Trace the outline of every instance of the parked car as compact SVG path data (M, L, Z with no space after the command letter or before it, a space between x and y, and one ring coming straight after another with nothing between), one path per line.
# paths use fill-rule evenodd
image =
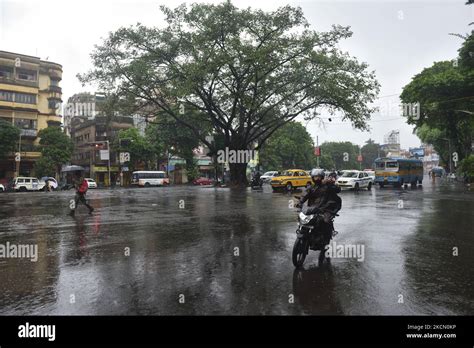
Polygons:
M85 180L86 180L88 184L88 188L93 189L93 188L97 188L97 184L94 179L90 178L85 178Z
M279 172L277 171L267 171L269 172L265 172L262 176L261 174L260 178L263 182L264 183L270 183L273 178L279 176Z
M48 181L49 184L52 189L52 190L56 190L58 188L58 184L55 178L51 177L42 177L40 180L41 183L45 183L44 184L43 190L47 190L46 182Z
M356 170L351 170L349 171L344 171L341 176L337 179L336 183L339 187L352 189L357 191L362 188L367 188L367 190L371 190L374 180L369 176L367 172L360 171Z
M368 174L368 176L372 178L374 182L375 180L375 171L371 169L364 169L364 172Z
M12 187L14 191L26 192L27 191L39 191L43 189L45 185L45 182L43 182L34 177L18 177L14 179Z
M311 186L312 180L310 175L306 171L299 169L291 169L284 172L279 176L272 179L270 183L274 191L285 187L288 192L298 187L306 187Z
M201 177L194 179L192 183L194 184L192 185L213 185L214 181L215 180L208 178L204 177Z
M4 192L5 190L5 188L3 184L0 184L0 192Z

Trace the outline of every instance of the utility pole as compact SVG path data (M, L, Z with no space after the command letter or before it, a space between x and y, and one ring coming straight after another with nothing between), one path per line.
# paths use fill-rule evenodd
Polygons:
M317 137L316 142L317 148L319 148L319 138L317 135L316 139ZM319 168L319 157L321 156L317 156L317 168Z
M16 161L16 171L17 175L15 176L20 176L20 172L21 154L21 142L23 129L27 129L25 128L28 126L24 125L20 128L19 140L18 149L18 161Z
M109 187L111 187L111 175L110 168L111 170L110 165L110 155L111 155L110 151L109 140L106 140L108 155L108 179Z
M449 138L448 139L448 143L449 159L449 165L450 173L452 173L452 159L451 146L451 142Z

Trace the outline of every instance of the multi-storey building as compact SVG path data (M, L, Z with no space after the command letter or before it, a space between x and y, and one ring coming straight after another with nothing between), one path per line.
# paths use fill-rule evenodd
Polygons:
M40 130L49 126L61 126L60 106L62 93L59 83L62 78L62 65L42 60L37 57L3 51L0 51L0 118L10 122L20 128L20 136L18 140L18 151L21 156L17 156L13 153L5 159L0 159L0 179L10 178L20 175L34 175L34 163L41 155L38 148L39 141L38 134ZM19 157L20 161L15 161Z
M111 143L118 138L118 134L121 130L130 128L134 125L132 117L116 116L109 120L104 116L96 116L92 119L86 116L74 116L71 121L71 137L74 143L74 152L71 162L84 167L86 175L100 184L107 186L116 182L120 172L118 155L111 148L109 155L110 161L101 155L101 151L108 150L107 144L111 147ZM107 178L110 170L110 184Z

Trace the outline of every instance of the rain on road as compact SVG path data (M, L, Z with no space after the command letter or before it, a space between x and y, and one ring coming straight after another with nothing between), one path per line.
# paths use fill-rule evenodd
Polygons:
M330 264L317 265L317 252L310 252L303 270L295 270L290 259L295 235L297 213L288 206L292 195L272 192L268 186L262 191L236 191L224 188L177 186L173 188L89 190L88 197L96 212L88 216L86 207L80 207L75 217L67 216L73 191L46 193L0 193L0 244L38 244L38 260L6 258L0 260L0 315L250 315L327 315L424 315L474 314L474 230L474 193L454 184L433 184L425 177L424 186L415 190L386 188L342 193L343 207L334 224L339 233L334 240L338 244L364 244L365 256L362 262L352 259L333 259ZM453 257L453 247L458 247L459 255Z

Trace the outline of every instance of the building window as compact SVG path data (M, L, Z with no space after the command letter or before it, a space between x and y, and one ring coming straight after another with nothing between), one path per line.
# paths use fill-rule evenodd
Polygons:
M1 66L0 67L0 77L7 78L11 78L13 75L13 69L9 67Z
M14 122L17 127L21 129L37 129L37 121L35 120L25 119L21 119L15 118L15 122Z
M22 93L15 93L15 102L19 103L30 104L36 104L36 95L32 94Z
M17 79L22 80L32 81L36 81L36 73L35 71L19 69L17 71Z
M53 99L48 101L48 108L51 109L57 109L59 106L59 102Z
M50 86L60 87L59 86L59 82L60 81L51 79L50 82Z
M13 102L14 100L14 93L6 91L1 91L0 89L0 101L6 101Z

